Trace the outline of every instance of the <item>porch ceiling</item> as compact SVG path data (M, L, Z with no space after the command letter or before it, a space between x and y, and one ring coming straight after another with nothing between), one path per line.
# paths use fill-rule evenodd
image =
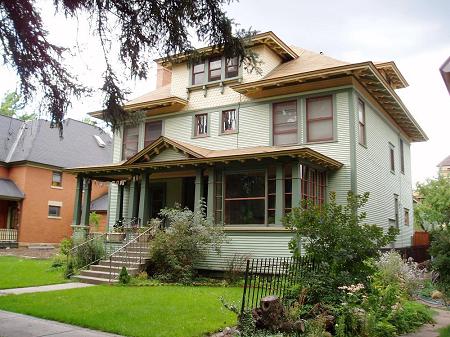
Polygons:
M227 150L215 150L201 149L197 147L190 149L190 145L171 140L161 136L159 139L145 148L128 161L121 164L110 165L91 167L83 167L66 169L67 172L73 174L83 174L90 175L100 180L118 180L138 173L143 170L152 170L159 171L172 168L182 170L190 169L201 166L213 166L219 164L225 165L234 162L244 163L245 162L258 162L271 159L275 160L283 158L302 159L315 165L320 166L328 170L336 170L344 165L340 162L324 155L307 147L292 146L290 147L278 147L274 146L246 148ZM153 158L165 150L174 151L179 151L192 154L184 159L158 161ZM198 155L192 156L193 151Z
M0 178L0 200L20 200L24 198L24 194L17 186L12 180L8 179Z

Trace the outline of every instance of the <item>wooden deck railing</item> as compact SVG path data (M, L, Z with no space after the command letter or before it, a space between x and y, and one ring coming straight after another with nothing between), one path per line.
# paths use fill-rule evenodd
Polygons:
M0 242L17 242L18 232L16 229L0 229Z

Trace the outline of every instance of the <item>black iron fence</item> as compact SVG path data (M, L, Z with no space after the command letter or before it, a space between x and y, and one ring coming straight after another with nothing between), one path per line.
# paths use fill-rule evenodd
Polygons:
M276 295L282 298L305 272L314 271L317 267L312 258L304 257L287 257L283 258L263 258L247 260L241 311L242 312L247 309L252 309L258 306L261 299L266 296L272 295Z

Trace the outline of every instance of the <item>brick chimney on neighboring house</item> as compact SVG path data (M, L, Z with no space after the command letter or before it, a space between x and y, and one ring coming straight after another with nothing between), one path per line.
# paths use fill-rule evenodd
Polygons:
M157 89L162 87L166 85L171 83L171 81L172 71L166 68L165 68L159 64L157 64L157 72L156 87Z

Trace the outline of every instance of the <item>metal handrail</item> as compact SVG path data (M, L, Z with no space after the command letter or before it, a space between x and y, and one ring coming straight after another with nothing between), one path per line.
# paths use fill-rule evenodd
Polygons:
M109 255L109 283L111 283L112 277L112 258L120 252L125 254L125 267L129 267L130 263L130 257L128 254L128 249L136 246L136 243L142 244L141 238L145 238L145 236L148 236L144 242L146 246L145 248L149 248L150 237L153 235L152 231L155 231L157 228L157 226L150 226L150 227L133 239L128 242L124 245ZM139 252L138 256L139 260L139 264L141 264L143 257L142 247L139 245ZM134 258L133 260L135 263L136 261Z
M103 239L104 242L107 234L107 231L99 236L95 236L88 240L87 240L80 244L70 249L67 255L67 264L69 263L69 259L74 253L77 250L81 247L95 240ZM101 260L106 254L102 256L101 256L97 259L79 268L78 269L78 270L82 270ZM70 274L68 274L69 277L73 275L74 273ZM105 254L106 252L106 247L105 249Z

